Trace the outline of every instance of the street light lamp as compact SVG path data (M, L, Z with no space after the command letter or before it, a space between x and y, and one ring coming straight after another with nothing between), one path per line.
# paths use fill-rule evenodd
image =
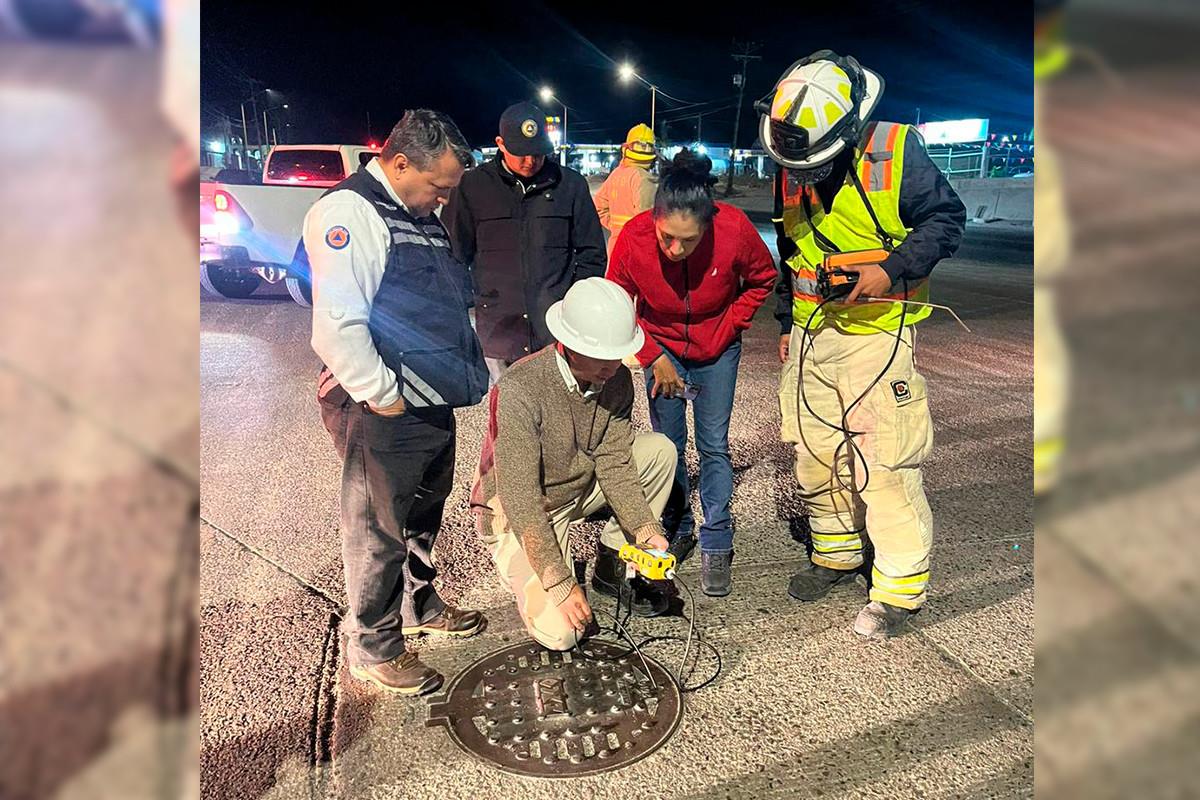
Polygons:
M553 100L561 105L563 109L563 119L561 145L565 152L567 144L567 134L568 108L560 99L555 96L551 87L547 86L542 86L539 92L539 96L543 103L548 103Z
M652 96L651 113L651 120L650 127L653 132L655 128L656 96L658 90L656 86L646 80L636 72L633 66L627 62L619 66L619 75L622 82L628 82L634 78L650 88Z

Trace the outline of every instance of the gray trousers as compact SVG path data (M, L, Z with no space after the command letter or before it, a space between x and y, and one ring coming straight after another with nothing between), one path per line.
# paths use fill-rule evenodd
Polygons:
M373 665L391 660L405 651L402 627L420 625L439 615L445 606L432 583L437 573L431 557L446 500L453 483L456 430L452 408L410 410L396 418L374 415L350 399L340 387L320 400L323 421L343 462L341 497L341 522L342 550L349 614L342 627L348 639L348 658L351 665Z

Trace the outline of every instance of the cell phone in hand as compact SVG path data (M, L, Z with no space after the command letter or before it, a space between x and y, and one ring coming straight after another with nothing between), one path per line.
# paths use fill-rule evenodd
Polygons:
M683 392L676 393L675 397L683 399L687 401L694 401L701 390L700 386L685 383Z

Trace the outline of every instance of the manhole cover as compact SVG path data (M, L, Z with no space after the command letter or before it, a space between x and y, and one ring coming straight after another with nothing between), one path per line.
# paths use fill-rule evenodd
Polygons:
M572 777L616 769L638 761L661 746L675 732L683 711L678 685L662 665L647 657L644 661L619 643L592 639L571 652L550 652L528 641L486 655L453 678L444 693L430 703L427 726L445 726L452 740L462 749L504 771L547 778Z

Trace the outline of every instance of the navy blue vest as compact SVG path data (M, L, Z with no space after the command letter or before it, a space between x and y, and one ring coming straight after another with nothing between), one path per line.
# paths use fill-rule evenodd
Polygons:
M473 298L468 270L452 256L448 235L435 214L417 219L395 203L383 185L363 168L326 192L352 190L367 200L388 226L392 241L379 290L373 300L368 324L375 346L385 364L398 376L402 396L409 408L462 407L477 404L488 390L488 374L479 342L469 321L468 310Z

